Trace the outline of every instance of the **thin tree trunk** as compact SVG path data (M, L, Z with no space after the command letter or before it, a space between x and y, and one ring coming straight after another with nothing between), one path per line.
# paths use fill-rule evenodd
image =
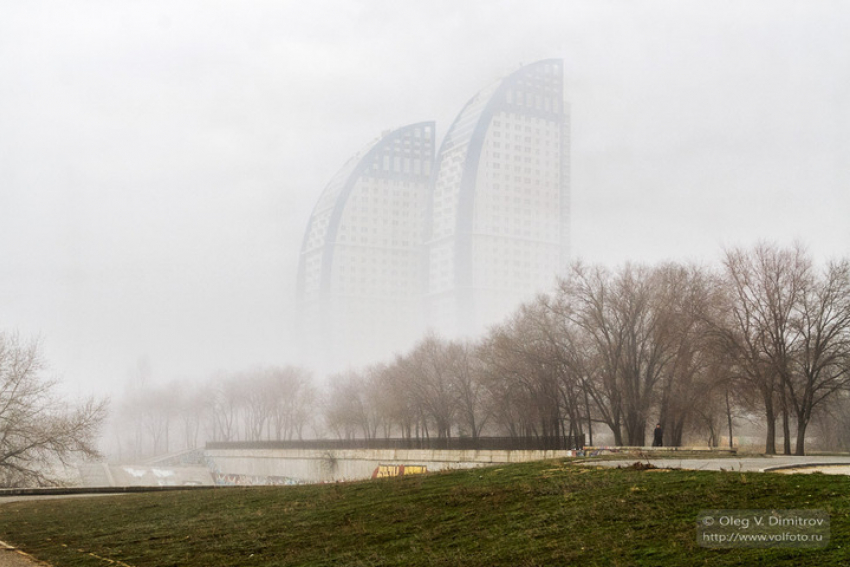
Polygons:
M585 399L585 403L587 418L587 423L588 437L589 439L588 444L593 447L593 438L592 423L590 409L589 401L589 397L586 387L584 393Z
M772 403L766 404L765 414L767 423L766 446L765 453L769 455L776 455L776 445L775 441L776 433L776 418L773 410Z
M797 429L796 448L795 455L801 456L805 456L805 435L808 423L808 421L803 418L799 418L797 421Z
M791 455L791 441L790 426L789 417L787 407L783 402L782 416L783 424L783 447L785 455Z
M729 393L728 388L725 391L726 410L727 416L727 420L729 439L729 450L733 449L733 423L732 418L731 407L729 399Z

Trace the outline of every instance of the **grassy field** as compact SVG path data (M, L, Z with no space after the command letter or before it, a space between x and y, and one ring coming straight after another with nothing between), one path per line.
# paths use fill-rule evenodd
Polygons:
M846 565L850 551L850 477L820 475L776 475L760 473L672 471L586 468L555 460L474 470L322 486L214 489L0 504L0 538L56 566L84 565L179 566L330 565L479 566L627 565ZM697 545L695 518L701 509L826 509L831 517L831 540L827 549L706 549Z

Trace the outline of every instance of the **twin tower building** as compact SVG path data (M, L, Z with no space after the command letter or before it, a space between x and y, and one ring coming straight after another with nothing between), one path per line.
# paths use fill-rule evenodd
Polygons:
M523 67L479 92L465 104L437 149L435 122L421 122L387 132L347 162L326 186L313 211L301 247L297 286L299 332L307 358L326 370L389 360L391 353L407 349L430 328L447 338L477 334L509 316L522 302L554 287L555 279L568 266L570 202L569 111L564 102L562 61L545 60Z

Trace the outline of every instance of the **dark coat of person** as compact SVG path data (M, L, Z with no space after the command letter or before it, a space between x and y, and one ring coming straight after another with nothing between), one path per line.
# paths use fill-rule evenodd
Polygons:
M654 431L653 447L663 447L663 430L660 424L658 424Z

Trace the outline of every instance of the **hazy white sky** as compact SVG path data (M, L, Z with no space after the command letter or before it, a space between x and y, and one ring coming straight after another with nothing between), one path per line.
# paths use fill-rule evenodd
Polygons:
M850 2L834 2L446 1L144 1L0 2L0 329L41 336L52 370L73 391L114 390L125 382L139 357L148 357L157 380L204 378L216 370L299 361L292 340L295 271L301 238L313 204L338 167L383 130L436 118L439 138L473 93L523 64L546 58L564 59L567 97L572 107L572 252L590 262L656 261L667 259L716 260L723 245L750 244L759 239L805 242L819 259L850 253Z

